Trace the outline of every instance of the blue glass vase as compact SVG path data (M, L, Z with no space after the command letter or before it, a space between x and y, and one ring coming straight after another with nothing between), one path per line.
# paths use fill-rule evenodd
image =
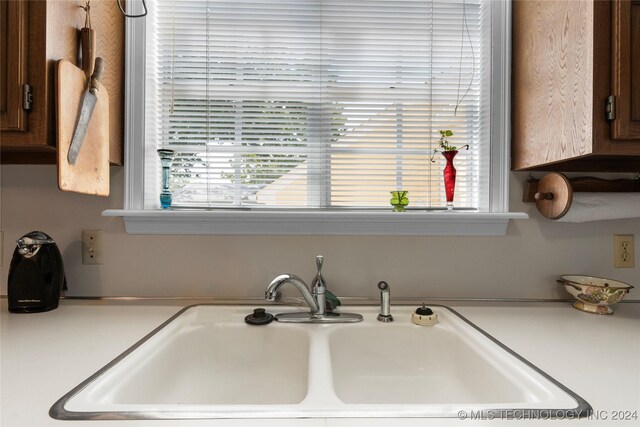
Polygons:
M157 152L159 156L161 161L162 173L162 190L160 194L160 205L162 209L167 209L171 207L172 203L172 196L169 185L170 185L170 174L171 168L175 153L175 151L170 149L158 149Z

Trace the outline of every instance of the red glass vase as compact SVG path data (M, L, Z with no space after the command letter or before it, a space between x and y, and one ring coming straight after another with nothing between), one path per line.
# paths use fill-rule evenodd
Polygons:
M442 153L446 160L446 165L443 172L444 178L446 196L447 206L447 210L453 210L453 204L455 188L456 176L456 170L454 166L453 161L454 158L458 153L457 149L452 151L446 151L442 152Z

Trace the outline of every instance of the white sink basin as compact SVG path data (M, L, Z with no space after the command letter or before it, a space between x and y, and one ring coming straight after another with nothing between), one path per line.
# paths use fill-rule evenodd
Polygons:
M500 346L495 340L481 332L447 309L433 307L441 322L433 327L415 325L405 321L381 325L371 323L350 328L340 327L329 335L334 390L339 400L350 405L376 405L366 409L385 413L396 410L408 416L418 413L434 416L457 416L458 410L478 410L527 408L534 409L566 409L576 407L576 400L550 379ZM396 309L394 316L408 318L410 312L398 316Z
M523 388L518 376L527 375L522 369L514 369L507 363L498 364L505 361L501 354L492 354L490 359L484 351L444 328L423 328L400 325L393 325L384 329L373 327L337 331L330 336L334 388L337 395L343 402L351 404L447 404L452 402L470 404L503 404L522 403L530 400L543 401L544 391L537 382L531 382L531 387ZM359 360L357 364L352 363L354 359Z
M263 405L300 403L307 394L307 381L309 338L305 331L267 328L261 330L246 328L241 325L200 324L196 326L186 324L180 319L180 330L166 337L159 336L142 351L124 361L110 371L92 394L98 400L109 401L116 405L185 405L215 404L220 405L253 404ZM278 393L265 392L265 389L277 389Z
M243 319L252 309L247 306L198 305L186 308L56 402L49 413L56 419L173 419L208 418L355 417L456 417L459 411L494 411L514 409L560 410L565 417L569 414L586 416L590 408L586 402L448 308L433 307L441 322L434 327L420 327L409 322L411 307L393 307L395 323L376 322L377 307L349 307L349 311L362 313L365 321L355 324L325 325L272 323L266 326L248 326ZM269 311L296 311L300 308L279 307ZM492 417L509 416L509 412L493 412Z

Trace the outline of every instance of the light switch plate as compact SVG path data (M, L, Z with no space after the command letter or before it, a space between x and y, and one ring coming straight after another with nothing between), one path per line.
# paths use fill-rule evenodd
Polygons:
M82 263L86 265L102 265L103 261L103 235L102 230L82 230Z

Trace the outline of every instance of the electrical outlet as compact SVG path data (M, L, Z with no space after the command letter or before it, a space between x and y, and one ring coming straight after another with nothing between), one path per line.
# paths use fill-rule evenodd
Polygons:
M614 235L614 268L633 268L634 266L635 255L634 246L634 235Z
M103 265L103 235L102 230L82 230L82 263L86 265Z

